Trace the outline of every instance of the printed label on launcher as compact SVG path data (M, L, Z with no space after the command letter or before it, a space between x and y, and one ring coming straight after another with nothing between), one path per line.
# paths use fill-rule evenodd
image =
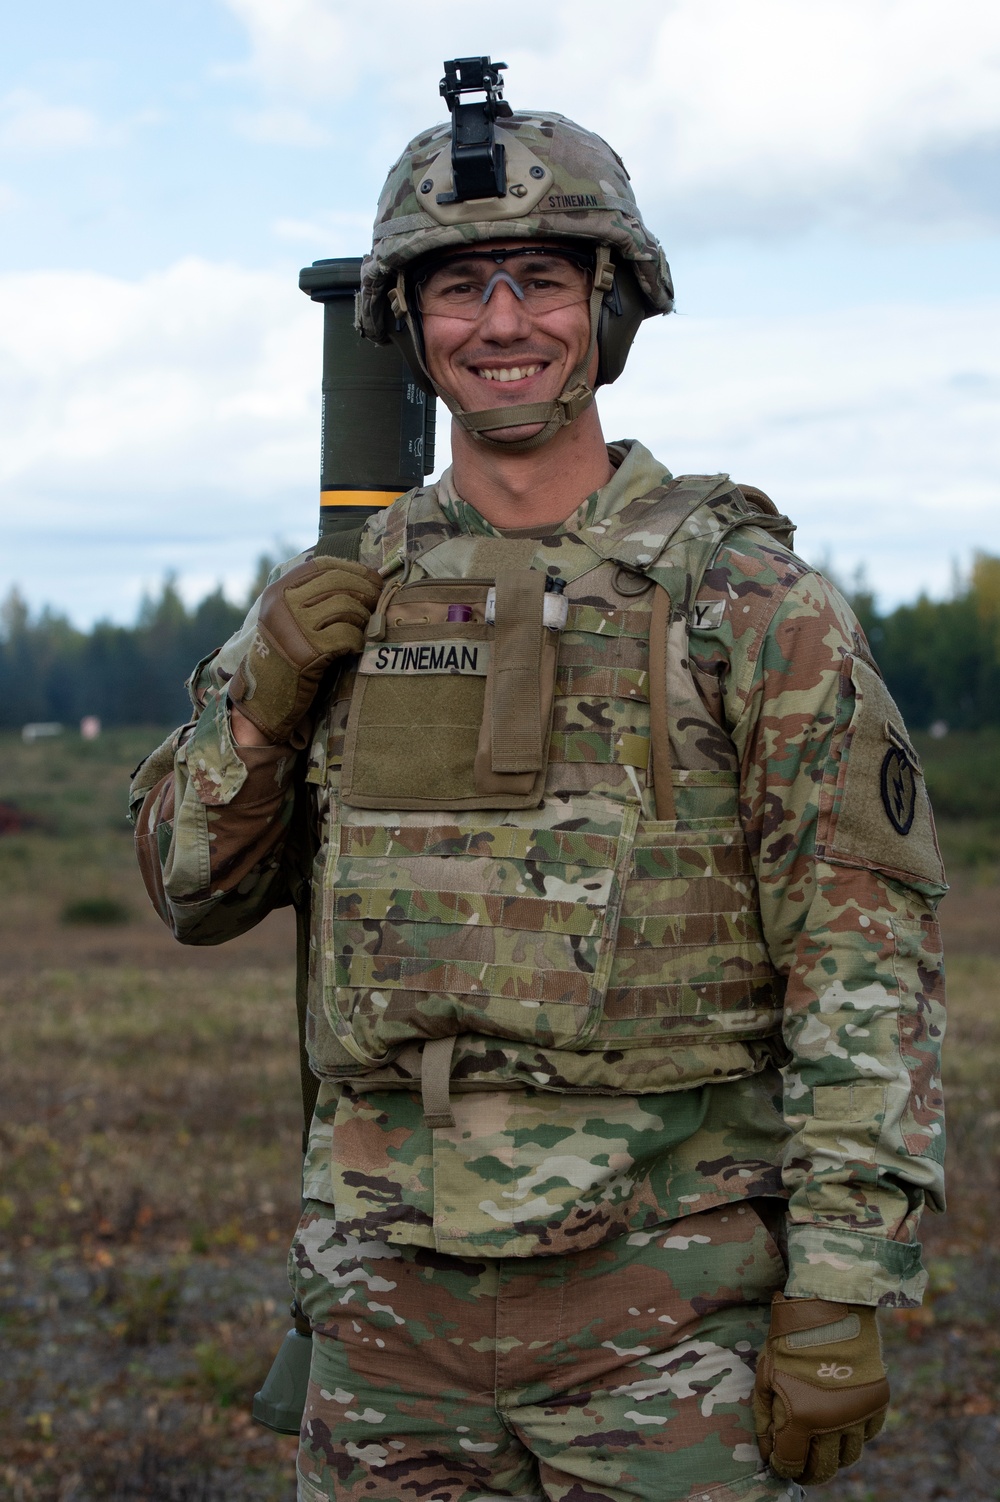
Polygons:
M373 675L448 674L487 676L490 646L485 642L453 641L445 640L426 643L372 644L365 649L359 668L359 673Z

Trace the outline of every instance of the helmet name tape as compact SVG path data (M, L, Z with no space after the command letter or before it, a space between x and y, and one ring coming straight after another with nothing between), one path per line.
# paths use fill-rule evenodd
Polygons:
M603 201L593 194L550 194L546 201L545 207L551 209L562 209L598 208L609 207Z

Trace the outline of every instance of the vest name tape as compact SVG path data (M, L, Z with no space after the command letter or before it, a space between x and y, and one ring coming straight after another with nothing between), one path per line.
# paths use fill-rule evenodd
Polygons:
M464 640L441 640L428 643L371 644L365 648L358 670L361 674L378 675L451 674L473 676L486 676L489 662L489 643Z

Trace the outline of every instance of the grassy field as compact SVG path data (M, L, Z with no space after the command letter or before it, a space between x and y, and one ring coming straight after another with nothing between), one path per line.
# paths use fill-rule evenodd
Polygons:
M297 1213L299 1130L291 964L292 933L287 914L276 914L252 934L218 950L186 950L172 942L148 907L136 877L122 805L128 770L157 737L130 729L85 746L73 738L28 746L0 737L0 1101L0 1496L18 1502L86 1502L99 1498L178 1502L291 1502L293 1443L256 1428L246 1408L287 1325L284 1253ZM885 1325L896 1399L888 1429L859 1465L825 1490L830 1502L949 1498L970 1502L1000 1497L1000 1257L995 1238L1000 1090L1000 893L995 827L962 809L942 827L955 883L943 913L951 958L950 1211L924 1222L933 1293L923 1309L888 1316Z

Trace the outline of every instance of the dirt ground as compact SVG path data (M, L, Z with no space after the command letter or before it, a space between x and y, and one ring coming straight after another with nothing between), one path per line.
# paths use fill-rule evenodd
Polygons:
M289 914L275 914L250 935L214 951L177 946L144 903L120 810L122 778L150 737L122 732L84 763L58 749L0 743L0 802L21 812L0 834L0 1366L0 1498L13 1501L292 1502L294 1443L254 1426L247 1407L287 1326L284 1254L298 1212L299 1119ZM994 866L959 870L944 909L953 1008L947 1078L950 1106L950 1213L924 1221L932 1292L923 1309L886 1315L885 1331L895 1398L887 1429L856 1466L824 1490L829 1502L1000 1498L1000 1247L996 1241L1000 1107L1000 886ZM66 921L81 893L104 904L104 924Z

